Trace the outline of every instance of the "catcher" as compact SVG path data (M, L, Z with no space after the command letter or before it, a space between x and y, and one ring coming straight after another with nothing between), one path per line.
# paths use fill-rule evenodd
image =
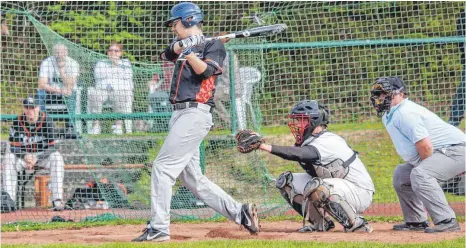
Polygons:
M327 126L329 122L329 109L313 100L305 100L296 104L291 110L289 127L296 140L295 146L282 146L265 144L263 139L255 132L248 130L241 131L236 135L237 147L240 152L247 153L257 149L263 150L287 160L297 161L307 173L301 173L283 172L277 179L276 186L287 202L304 218L304 225L298 232L328 231L336 226L327 215L331 216L343 226L345 232L363 231L368 233L372 232L372 228L360 214L370 206L375 189L371 177L356 152L351 149L343 138L327 130Z

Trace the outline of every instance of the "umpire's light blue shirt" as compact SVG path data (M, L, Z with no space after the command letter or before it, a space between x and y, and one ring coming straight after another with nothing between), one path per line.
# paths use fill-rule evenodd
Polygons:
M392 107L389 112L384 114L382 118L384 124L393 142L397 152L405 162L415 165L421 162L420 157L415 145L419 141L427 137L429 137L433 145L434 150L465 142L465 135L461 130L447 123L427 109L407 99L397 105Z

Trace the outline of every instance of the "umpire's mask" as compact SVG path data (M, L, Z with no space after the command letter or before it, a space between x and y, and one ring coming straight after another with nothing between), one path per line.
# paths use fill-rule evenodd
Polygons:
M403 92L406 96L406 90L405 86L403 82L400 78L396 77L381 77L376 80L372 85L371 90L371 97L370 99L372 104L376 110L379 117L381 117L385 112L389 112L392 99L392 97Z

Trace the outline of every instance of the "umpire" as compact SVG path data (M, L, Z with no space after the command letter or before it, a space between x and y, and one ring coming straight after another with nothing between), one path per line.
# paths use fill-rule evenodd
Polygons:
M405 223L393 226L393 229L398 231L423 230L428 233L461 231L454 212L448 203L438 181L446 181L465 171L465 137L463 132L457 128L447 123L426 108L419 105L407 99L407 93L404 82L399 77L383 77L378 79L372 84L371 93L371 101L388 132L393 142L397 152L406 163L397 166L394 172L393 185L399 198ZM427 214L424 208L428 211L435 225L428 228Z

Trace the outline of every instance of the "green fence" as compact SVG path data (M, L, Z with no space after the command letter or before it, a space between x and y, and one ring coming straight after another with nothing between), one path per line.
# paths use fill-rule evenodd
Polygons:
M286 125L290 108L299 100L313 99L328 105L331 111L330 130L342 135L359 154L373 178L376 188L373 206L367 211L368 215L400 215L391 179L394 169L401 161L369 101L369 88L374 79L381 76L400 76L406 83L410 99L427 107L446 120L450 118L457 90L464 78L464 49L460 46L466 38L458 25L461 13L465 12L465 2L248 2L210 1L198 3L205 13L204 31L208 34L241 30L263 24L285 23L289 28L278 36L232 40L225 45L229 55L223 66L229 69L223 79L217 81L216 106L214 113L215 126L201 146L203 173L239 201L259 203L262 216L281 215L291 210L274 187L274 178L286 170L301 171L300 165L262 153L243 155L236 151L232 135L239 129L250 128L262 133L270 144L294 145L293 138ZM150 166L165 137L171 109L167 102L169 82L172 68L157 57L174 36L163 24L174 2L92 2L1 2L2 17L1 90L2 139L6 145L9 124L21 111L21 101L25 96L37 93L41 61L53 54L55 44L66 45L69 57L79 63L79 74L72 96L63 98L69 113L50 114L58 126L66 127L62 117L69 118L72 126L71 140L65 133L57 146L65 158L65 200L72 199L76 189L86 187L85 182L107 178L115 191L109 191L105 183L97 183L103 199L113 212L125 218L150 218ZM98 62L107 58L106 51L112 39L124 45L123 57L131 62L133 89L126 89L134 96L127 102L130 112L120 113L114 109L116 98L103 102L102 114L90 109L92 91L96 85L95 69ZM172 216L179 218L218 218L215 213L177 183L172 200ZM49 207L36 201L39 193L31 180L21 190L22 209L5 217L6 221L43 221L48 218L36 209ZM448 193L446 198L464 216L464 197ZM95 215L96 211L72 210L77 219ZM93 132L97 119L100 123L100 133ZM122 134L114 131L122 124Z

